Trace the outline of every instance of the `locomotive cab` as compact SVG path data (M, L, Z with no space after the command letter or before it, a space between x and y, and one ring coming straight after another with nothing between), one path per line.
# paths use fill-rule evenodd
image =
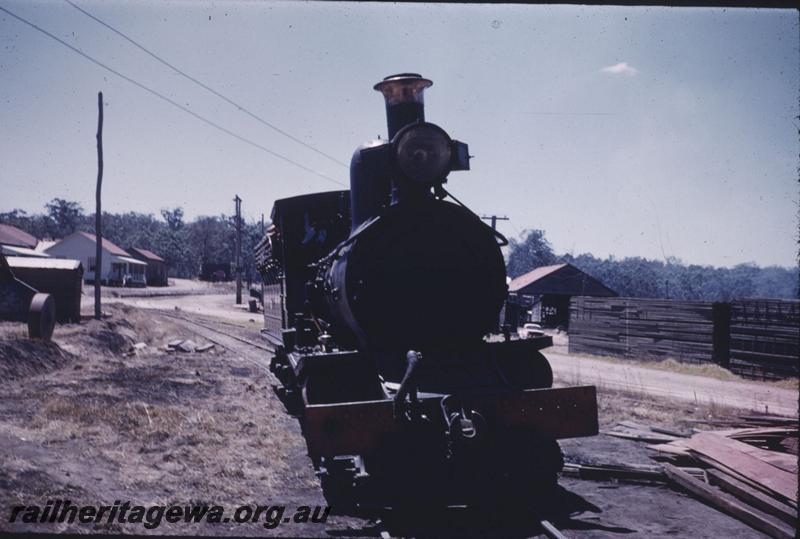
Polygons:
M257 261L265 283L265 324L277 349L270 367L281 383L279 392L290 411L300 418L311 458L334 511L376 505L394 507L422 501L441 505L482 503L527 493L546 496L552 491L562 464L556 439L597 434L596 395L593 386L552 389L553 373L540 350L552 344L549 336L520 340L497 334L499 315L508 294L504 261L500 248L507 241L449 193L444 186L451 171L469 170L468 145L451 138L443 128L424 120L424 90L433 83L417 74L407 73L386 77L373 87L384 95L389 138L370 141L357 148L351 160L350 190L302 196L276 201L269 233L257 248Z

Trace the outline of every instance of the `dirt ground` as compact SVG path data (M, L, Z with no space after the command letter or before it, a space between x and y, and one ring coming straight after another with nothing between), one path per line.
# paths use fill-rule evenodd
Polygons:
M169 285L165 287L150 286L141 288L133 287L121 287L105 286L101 287L101 293L104 297L113 298L144 297L161 297L214 294L233 294L235 290L235 283L230 281L226 282L211 282L192 279L170 278L168 281ZM93 297L93 285L86 285L83 293ZM245 283L243 287L244 296L248 294Z
M32 357L58 357L58 360L39 361L23 370L25 377L5 378L0 387L0 481L0 506L5 513L16 504L44 504L46 499L67 498L76 504L111 504L117 499L145 505L207 503L233 508L244 504L325 505L304 451L296 422L285 414L272 392L272 379L264 369L219 347L200 354L167 353L162 346L173 339L192 337L199 345L206 341L166 318L125 306L104 306L108 319L57 328L53 344L19 356L16 335L19 329L8 324L0 324L0 363L18 364ZM0 528L9 531L107 532L148 533L140 524L119 525L95 530L83 524L40 525L8 524L6 514ZM262 535L266 531L259 525L161 525L155 533ZM319 534L318 524L308 530L294 523L271 531L272 535ZM330 517L327 526L347 529L348 519ZM133 344L143 342L148 346L131 354Z
M114 302L121 303L143 309L168 310L180 311L186 314L224 319L225 321L237 323L254 330L258 330L262 326L263 320L261 313L252 313L248 312L247 297L243 292L243 303L236 306L233 294L207 294L198 296L185 294L159 297L135 297L115 298Z
M43 532L167 533L171 534L371 537L386 529L393 535L440 537L527 537L541 534L531 514L489 516L459 509L428 515L383 515L384 523L377 527L374 514L363 519L332 514L324 524L286 524L269 531L258 524L163 524L153 531L138 524L90 525L7 523L13 505L44 504L47 499L70 499L74 504L110 505L117 499L143 505L216 503L231 511L242 504L300 506L325 504L308 458L298 424L285 411L271 389L275 381L263 366L267 353L239 341L223 341L205 353L166 352L165 344L174 339L190 338L200 345L216 337L172 317L176 314L219 327L242 339L261 342L252 316L207 297L200 312L164 303L165 311L122 304L103 306L110 317L57 327L53 344L29 342L19 324L0 323L0 513L0 531ZM558 505L562 511L549 517L571 537L636 537L760 537L756 531L663 484L599 482L564 477ZM727 408L649 398L635 393L600 391L599 398L601 429L623 419L688 429L695 425L682 418L725 418L735 413ZM566 460L589 464L652 463L643 445L602 435L591 438L561 441ZM223 312L228 320L211 318Z

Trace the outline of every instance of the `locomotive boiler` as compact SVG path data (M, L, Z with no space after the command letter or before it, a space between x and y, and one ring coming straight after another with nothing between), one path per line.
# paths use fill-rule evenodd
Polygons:
M425 118L424 91L433 83L417 74L405 73L386 78L374 86L385 98L388 136L358 146L350 163L350 191L316 193L275 201L271 226L257 249L258 266L264 280L265 335L276 346L270 369L282 384L277 389L289 411L299 417L310 456L328 500L335 510L418 505L480 505L545 496L552 491L563 463L556 439L597 434L595 387L552 388L553 372L540 350L553 344L549 336L521 339L497 332L500 312L508 295L504 260L500 248L507 240L451 195L445 187L451 172L469 170L468 146Z

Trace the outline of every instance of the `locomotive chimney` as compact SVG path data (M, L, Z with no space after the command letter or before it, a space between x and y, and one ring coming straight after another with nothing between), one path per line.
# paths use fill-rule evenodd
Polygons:
M427 79L416 73L402 73L387 77L375 85L374 89L381 92L385 99L386 105L387 123L389 140L393 138L400 129L410 124L424 121L424 90L433 84L431 80Z

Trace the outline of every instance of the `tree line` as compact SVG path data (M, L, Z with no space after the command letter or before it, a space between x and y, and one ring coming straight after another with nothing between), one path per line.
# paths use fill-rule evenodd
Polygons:
M170 277L192 278L199 277L202 263L233 263L235 259L235 217L222 214L218 216L201 216L187 223L182 207L161 209L159 216L134 212L118 214L103 212L101 217L103 237L124 249L136 247L150 250L163 258L168 263ZM77 202L56 198L46 204L44 213L33 214L17 209L0 214L0 223L15 226L40 239L60 239L76 231L95 233L95 213L87 214ZM245 278L255 279L253 250L263 236L260 223L243 219L242 228L242 265Z
M618 259L613 256L603 259L590 254L556 254L541 229L524 231L520 240L511 239L507 261L507 270L510 277L515 278L537 267L562 263L570 263L599 280L623 297L630 297L706 301L729 301L733 299L750 297L794 299L798 297L798 268L787 268L776 266L760 267L752 263L741 264L728 268L687 264L671 256L664 261L633 257Z
M539 266L568 262L596 278L624 297L634 297L708 301L726 301L742 297L798 298L798 268L760 267L751 263L725 268L687 264L675 258L668 258L664 261L634 257L601 259L591 254L556 254L542 230L527 230L520 239L511 239L507 259L507 270L510 277L517 277ZM182 207L161 210L159 216L134 212L115 214L102 212L103 236L123 248L138 247L151 250L166 260L172 277L198 277L202 262L233 264L235 252L235 225L233 215L201 216L187 223ZM46 204L44 213L30 214L18 209L0 214L0 223L15 226L41 239L59 239L77 231L94 232L94 214L87 214L78 203L56 198ZM260 223L244 221L242 232L242 261L245 278L254 276L254 248L263 236Z

